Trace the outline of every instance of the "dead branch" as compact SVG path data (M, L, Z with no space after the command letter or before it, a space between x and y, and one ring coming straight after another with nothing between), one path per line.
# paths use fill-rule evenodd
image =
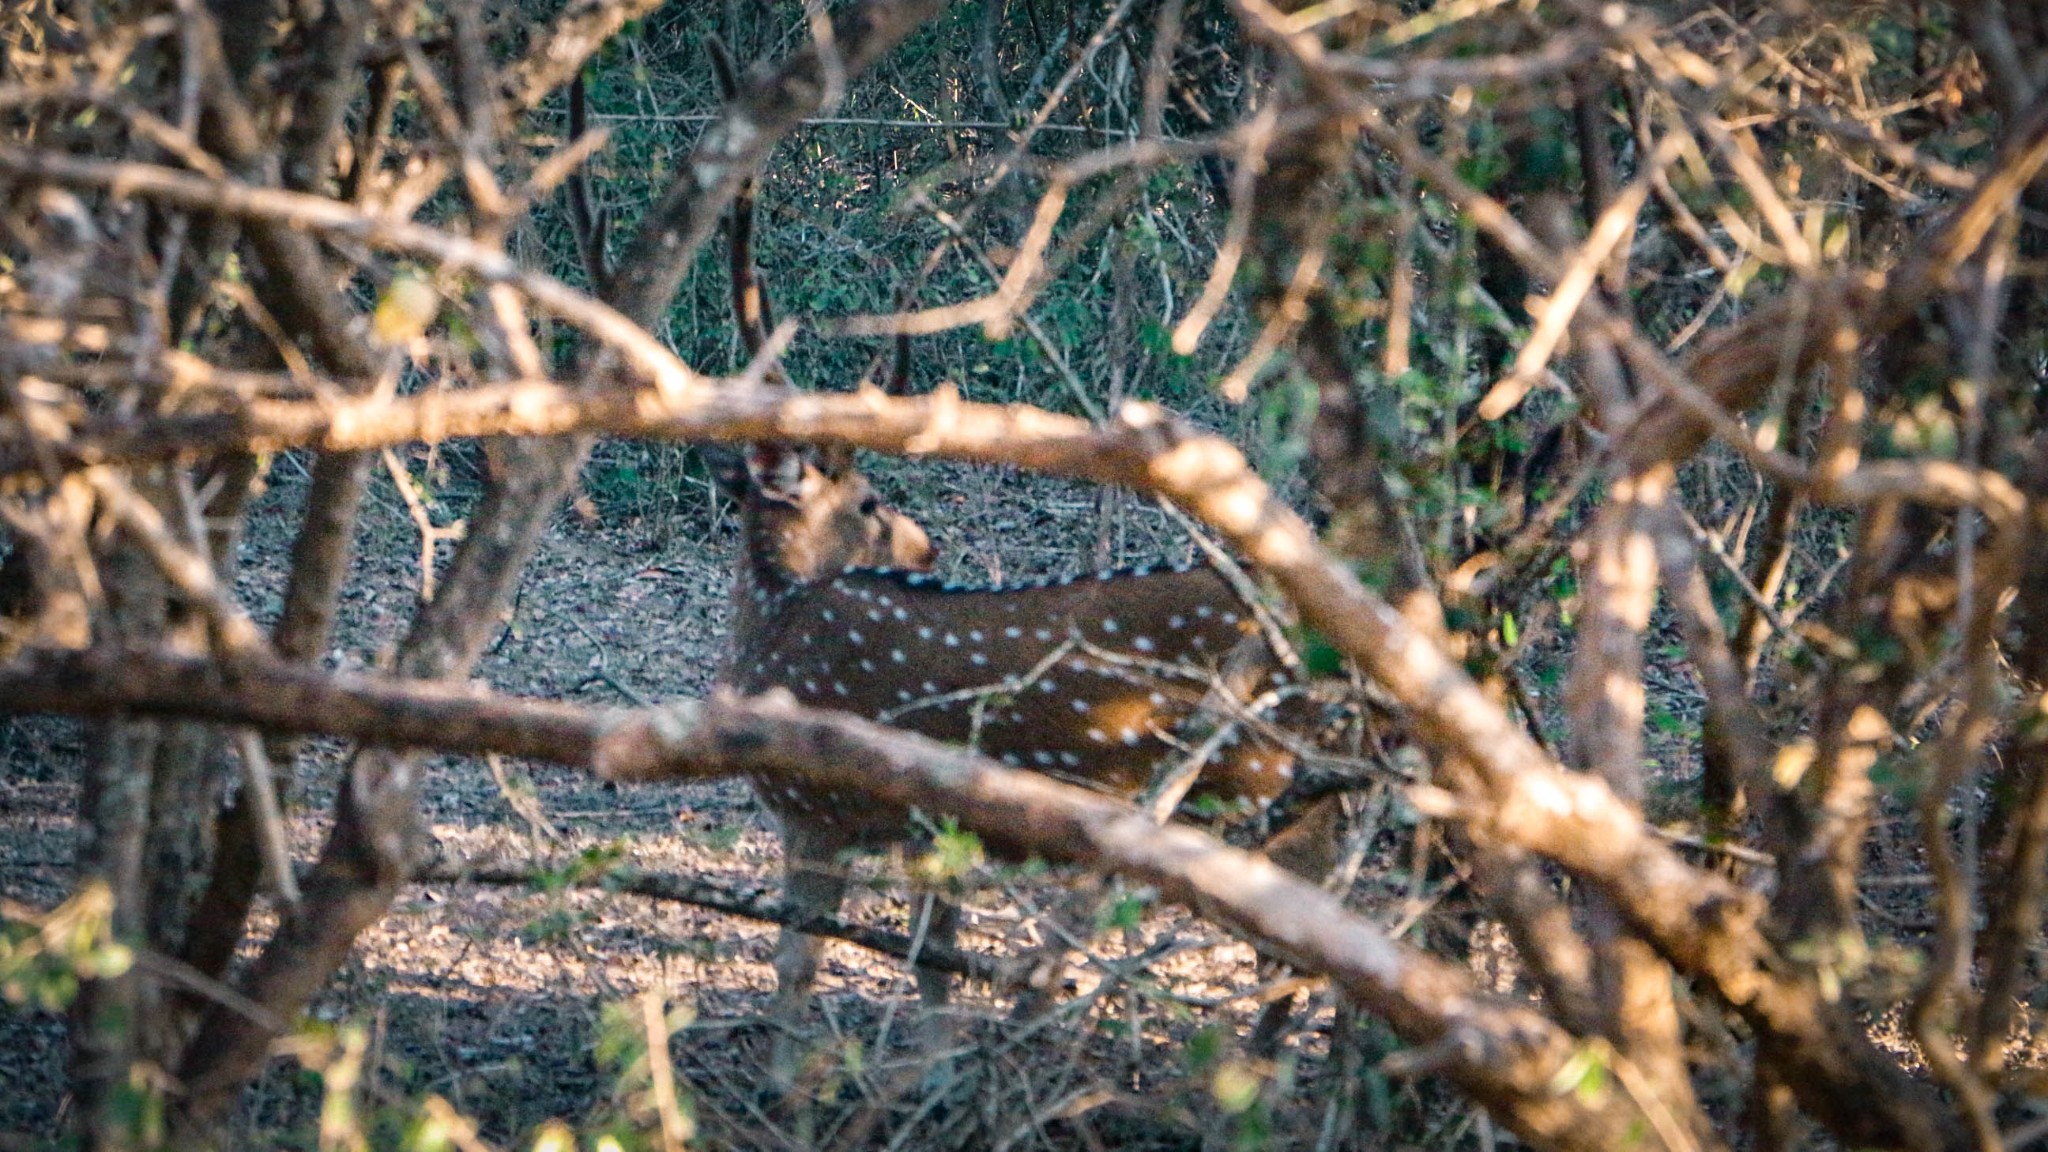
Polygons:
M545 34L533 37L526 56L506 69L503 84L512 111L534 109L550 94L563 86L602 45L609 41L629 23L641 19L661 6L660 0L572 0L561 11Z
M800 918L762 891L737 889L702 878L624 868L600 871L570 866L567 881L571 887L631 895L664 902L678 903L755 921L798 928L807 933L842 940L878 954L956 975L1006 986L1024 974L1025 962L925 940L920 942L910 934L850 923L836 917ZM415 883L445 882L535 888L558 881L562 872L537 865L520 867L484 862L442 862L416 875Z
M231 666L133 652L39 654L24 672L0 673L10 706L175 714L303 732L318 730L385 743L421 740L441 749L545 756L621 780L761 774L800 788L854 790L884 804L957 815L965 826L1002 848L1064 862L1101 863L1133 876L1307 970L1325 972L1414 1044L1446 1046L1446 1072L1530 1140L1548 1147L1604 1149L1645 1121L1626 1093L1555 1093L1556 1075L1577 1049L1576 1040L1527 1007L1474 994L1464 973L1390 940L1331 896L1264 861L1190 829L1158 826L1138 810L1095 793L982 760L960 750L848 717L805 711L777 693L749 701L726 696L625 713L464 695L446 686L330 676L290 665ZM329 854L306 883L307 908L348 908L379 895L382 886L339 885Z

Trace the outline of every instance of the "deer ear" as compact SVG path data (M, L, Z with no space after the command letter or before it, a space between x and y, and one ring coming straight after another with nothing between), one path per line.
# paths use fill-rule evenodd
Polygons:
M707 442L697 445L698 456L716 487L729 499L738 502L745 498L749 484L749 467L744 453L733 445L715 442Z
M732 102L737 94L738 86L738 70L730 50L720 37L714 34L706 37L705 46L718 86L722 100L728 103Z
M765 497L788 503L796 503L801 495L806 463L802 450L794 446L777 442L755 444L748 450L746 461L748 475L755 488Z

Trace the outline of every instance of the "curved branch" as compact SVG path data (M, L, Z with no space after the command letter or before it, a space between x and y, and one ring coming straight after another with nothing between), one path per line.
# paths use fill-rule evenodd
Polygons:
M184 716L306 733L324 732L380 744L534 756L585 767L616 780L699 779L749 773L779 778L786 787L855 792L886 804L950 815L1000 849L1066 862L1099 863L1132 876L1304 969L1326 973L1359 1003L1384 1017L1405 1041L1437 1055L1439 1069L1534 1145L1562 1149L1654 1148L1645 1116L1627 1091L1558 1090L1562 1070L1587 1064L1579 1041L1526 1004L1478 994L1465 972L1393 940L1331 895L1254 855L1187 827L1162 826L1128 804L850 716L803 709L781 691L750 700L727 695L626 712L494 697L455 686L323 673L267 660L229 665L151 651L36 652L0 670L0 694L10 708Z

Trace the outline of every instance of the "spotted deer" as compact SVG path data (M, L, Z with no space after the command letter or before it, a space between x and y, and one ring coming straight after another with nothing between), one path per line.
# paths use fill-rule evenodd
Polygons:
M727 683L747 694L783 687L806 705L847 711L944 741L972 745L988 757L1120 797L1137 797L1169 758L1185 755L1184 730L1226 690L1245 701L1285 677L1251 614L1229 582L1210 567L1138 569L1026 585L986 588L953 586L924 573L934 556L923 530L875 498L868 482L842 459L766 444L751 451L741 506L744 535ZM842 902L847 878L835 859L848 851L883 849L907 839L912 816L855 795L807 790L760 778L756 793L781 824L785 861L784 907L798 922L830 916ZM1194 810L1260 811L1289 788L1295 761L1289 749L1248 729L1214 749L1188 794ZM1320 879L1334 849L1333 808L1325 803L1266 846L1271 856L1299 873ZM814 981L821 943L805 933L785 927L776 956L778 1019L800 1013ZM949 942L958 913L940 903L927 929L931 940ZM929 1002L944 1002L945 975L919 970L919 988Z
M1231 582L1210 567L1139 569L1012 587L961 588L928 576L935 551L917 523L882 502L843 448L814 452L762 443L721 473L740 506L742 538L726 684L746 694L784 688L806 705L850 712L940 740L968 744L998 760L1127 799L1141 794L1167 759L1180 755L1189 724L1221 697L1248 700L1283 679L1279 662ZM912 831L912 814L849 795L756 778L754 789L780 823L785 859L784 908L797 924L836 913L847 886L839 855L901 844ZM1262 810L1290 786L1295 757L1278 743L1227 725L1187 795L1196 809ZM730 225L733 304L744 343L755 354L764 345L768 311L751 255L751 187L736 199ZM1335 806L1326 800L1266 847L1278 863L1318 879L1331 868ZM822 946L815 937L785 926L776 953L776 1019L787 1023L808 1003ZM927 930L930 940L947 944L957 923L957 909L937 901ZM928 1003L944 1002L948 978L920 968L919 989Z

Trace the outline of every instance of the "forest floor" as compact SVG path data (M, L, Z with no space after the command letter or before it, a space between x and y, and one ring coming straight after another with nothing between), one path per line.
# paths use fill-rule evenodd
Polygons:
M1244 1141L1350 1147L1395 1107L1426 1125L1476 1122L1358 1072L1384 1040L1364 1028L1331 1069L1332 1008L1318 989L1275 1064L1248 1060L1235 1047L1258 1010L1262 983L1250 949L1194 918L1154 908L1134 926L1099 935L1073 976L1078 992L1046 1024L1013 1024L985 985L964 988L947 1014L954 1046L936 1053L903 964L838 941L829 947L808 1031L816 1046L802 1095L778 1102L765 1090L774 926L681 903L613 893L448 881L411 885L314 1008L314 1020L367 1028L366 1095L392 1137L419 1097L436 1093L477 1120L493 1145L522 1144L549 1117L578 1122L620 1107L617 1072L597 1062L607 1004L631 1007L651 988L682 1010L670 1050L706 1144L737 1147L1202 1147ZM504 629L475 674L501 693L613 706L704 694L725 643L734 528L694 492L665 515L564 514L550 528ZM635 867L772 895L780 886L777 838L743 782L610 789L579 770L442 757L431 762L425 812L447 871L481 864L548 874L585 852L616 852ZM912 511L932 532L949 578L984 583L1187 555L1157 511L1092 489L974 469L919 465ZM65 719L0 720L0 895L40 908L60 902L69 883L81 726ZM391 484L379 482L333 650L339 667L379 667L412 616L420 585L418 534ZM36 1141L58 1130L62 1106L62 1020L0 1005L0 1130ZM249 524L239 590L259 619L275 618L303 487L302 463L285 458ZM963 947L1013 957L1042 936L1036 909L1055 904L1060 886L1009 870L969 899ZM250 1146L302 1144L318 1111L320 1078L280 1058L251 1093L238 1122ZM299 757L292 847L302 866L322 845L344 749L318 741ZM864 861L845 917L905 927L911 905L886 861ZM1420 911L1410 892L1391 892L1383 920L1413 922ZM1429 1147L1428 1132L1410 1130L1400 1142Z

